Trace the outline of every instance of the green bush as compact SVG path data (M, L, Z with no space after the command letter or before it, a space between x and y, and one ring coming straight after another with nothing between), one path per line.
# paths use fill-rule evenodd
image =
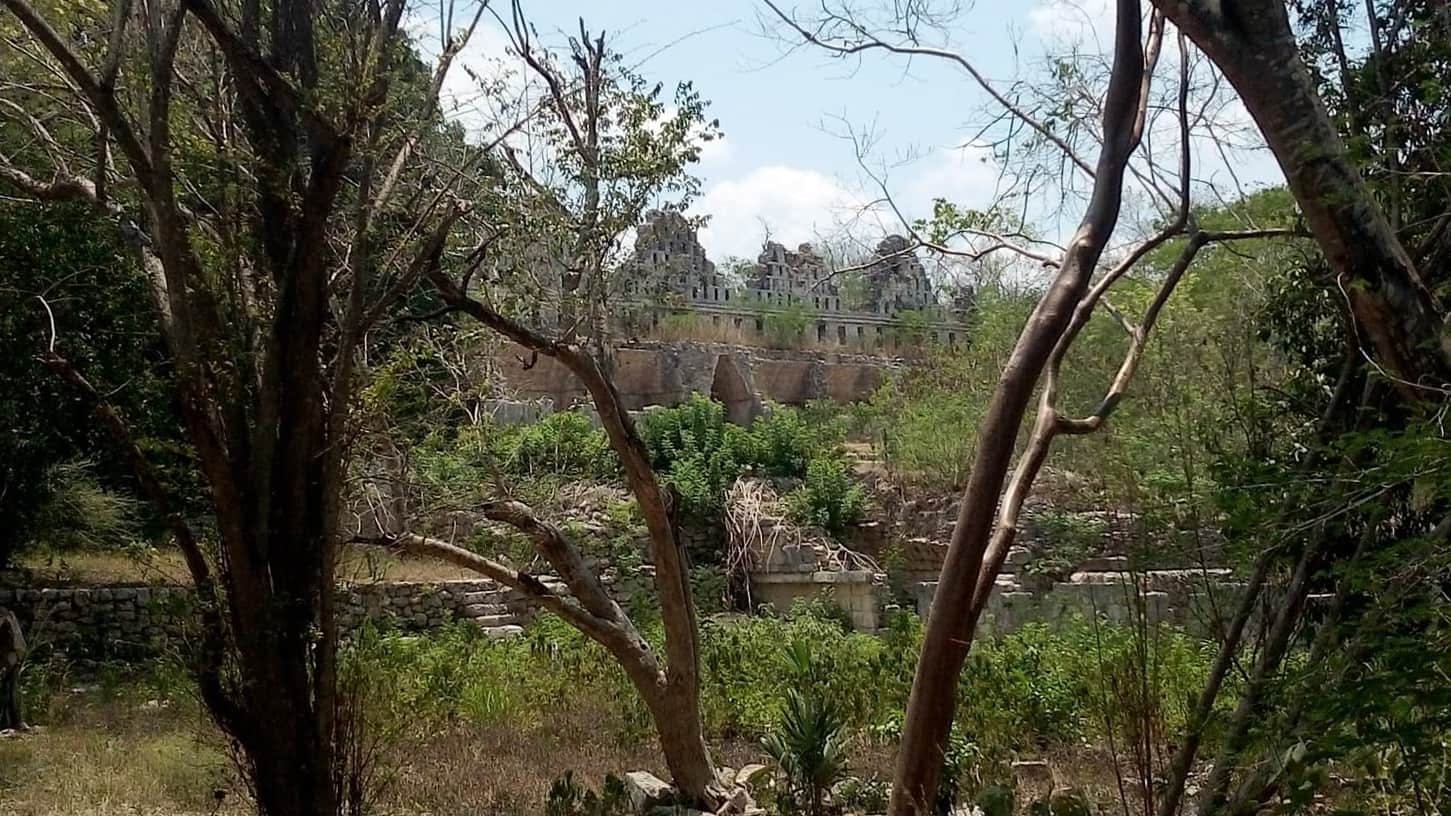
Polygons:
M817 526L835 535L843 534L848 527L862 518L867 503L864 488L852 480L844 463L839 460L816 459L811 461L803 484L787 496L787 504L791 517L799 523Z
M778 406L757 420L750 427L756 464L765 475L786 478L799 478L805 474L813 457L840 456L840 440L839 429L808 422L808 418L800 410Z
M629 742L650 738L650 717L621 668L605 650L556 617L545 614L530 625L523 637L492 640L468 623L420 635L403 635L371 626L350 640L341 658L344 671L367 673L369 687L383 695L373 710L394 728L425 731L449 721L491 725L540 722L564 702L602 711L601 727ZM703 621L700 654L703 718L711 736L759 739L783 727L788 693L793 689L834 712L846 734L866 734L889 742L898 736L921 641L921 622L912 613L895 614L883 634L854 633L821 607L802 604L788 616ZM1126 705L1145 705L1144 701L1126 701L1119 693L1142 658L1142 644L1130 628L1079 621L1054 629L1038 624L976 643L960 681L954 748L964 770L956 785L969 797L1017 754L1104 740L1110 732L1122 741ZM1147 704L1160 714L1162 733L1174 734L1184 727L1187 706L1212 657L1211 646L1166 629L1150 633L1147 656L1152 673ZM658 619L639 621L646 640L658 647L662 639Z
M523 427L514 437L505 462L509 470L525 475L548 473L586 477L609 478L618 473L618 461L603 431L592 426L585 414L575 411L565 411L547 415L537 422Z
M60 551L109 548L120 549L139 542L141 534L141 504L133 496L108 489L96 477L93 464L88 461L72 461L52 465L45 472L45 498L35 511L33 544L52 551Z
M640 423L640 432L655 467L661 472L663 480L679 494L682 510L692 518L712 518L721 512L725 493L740 476L752 473L779 478L807 478L812 459L840 459L844 430L841 423L809 422L798 409L777 406L746 429L727 422L723 405L697 393L680 405L646 413Z
M703 518L719 515L725 491L754 460L751 437L746 430L726 421L723 405L695 393L689 400L677 406L645 414L640 424L640 431L654 466L663 474L663 481L674 489L680 498L681 508L687 516Z
M1022 570L1027 574L1050 577L1061 580L1071 573L1086 559L1101 551L1107 530L1106 524L1100 520L1058 511L1045 511L1033 515L1030 521L1036 533L1027 544L1031 557Z

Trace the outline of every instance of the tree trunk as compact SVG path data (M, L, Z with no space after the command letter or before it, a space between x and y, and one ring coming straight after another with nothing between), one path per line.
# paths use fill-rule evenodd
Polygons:
M933 603L907 709L889 809L892 816L918 816L931 813L952 728L959 675L971 647L982 604L975 599L999 499L1030 398L1053 349L1068 326L1119 216L1125 167L1138 142L1138 96L1145 72L1141 22L1137 0L1118 0L1113 72L1105 104L1104 141L1098 162L1092 198L1051 285L1037 305L1006 364L979 430L979 443ZM1006 542L1017 531L999 530Z
M723 792L705 738L699 711L698 692L687 689L672 690L668 685L661 688L656 699L647 698L669 772L687 804L714 810L721 803Z
M1335 277L1329 284L1349 301L1358 338L1368 344L1378 364L1400 380L1402 394L1419 401L1431 394L1417 385L1436 387L1451 382L1451 352L1436 302L1375 198L1350 159L1301 56L1282 0L1154 0L1155 4L1205 52L1235 88L1270 146Z
M21 730L26 728L22 715L19 697L19 676L26 654L26 643L17 617L7 609L0 608L0 730L14 729Z

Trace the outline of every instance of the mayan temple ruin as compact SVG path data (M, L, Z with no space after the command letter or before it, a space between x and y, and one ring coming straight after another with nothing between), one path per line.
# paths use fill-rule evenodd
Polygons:
M883 238L866 261L846 270L836 270L807 242L793 250L776 241L767 241L755 262L734 276L725 273L707 257L694 226L676 210L651 210L639 228L622 287L626 298L637 305L647 331L658 330L664 320L687 318L718 333L749 340L790 335L796 342L868 350L889 350L910 342L954 345L965 335L964 316L971 299L958 294L950 307L941 303L925 268L908 239L896 234Z

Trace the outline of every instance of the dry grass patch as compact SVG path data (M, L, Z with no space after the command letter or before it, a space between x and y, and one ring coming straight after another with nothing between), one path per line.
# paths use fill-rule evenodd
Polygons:
M239 784L218 732L191 703L164 704L111 697L92 691L81 694L58 694L43 716L55 716L54 724L26 734L0 739L0 812L8 816L79 816L122 814L129 816L236 816L250 812L244 788ZM445 724L388 746L381 760L387 772L377 812L391 816L510 814L516 816L542 814L551 783L570 769L578 782L599 788L607 774L642 769L666 775L653 739L621 740L616 729L601 727L619 714L563 702L561 708L536 721L480 726L462 722ZM717 762L734 767L761 759L760 751L749 743L733 742L717 747ZM213 792L225 793L218 809Z
M188 572L180 553L168 547L131 551L77 551L58 553L26 553L17 560L17 565L26 575L24 582L38 586L55 585L73 585L82 586L120 584L189 584ZM478 578L476 574L429 559L422 559L391 553L374 548L358 547L345 550L337 572L342 580L361 582L394 581L437 581Z
M201 814L242 812L229 761L214 731L193 712L187 713L167 707L114 700L103 703L84 703L69 710L62 721L29 733L0 738L0 812L17 816L56 816L76 814ZM213 791L229 791L222 808L217 809Z

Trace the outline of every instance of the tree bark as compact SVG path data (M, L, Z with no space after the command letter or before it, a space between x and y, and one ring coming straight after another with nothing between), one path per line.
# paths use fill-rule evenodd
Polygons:
M1118 220L1122 197L1122 184L1129 157L1138 145L1139 96L1145 71L1139 7L1135 0L1118 0L1113 70L1104 109L1104 136L1089 206L1062 260L1057 276L1031 315L1004 370L981 425L971 473L941 574L908 704L889 808L891 816L924 816L931 813L952 728L958 679L972 643L982 605L974 602L1001 492L1029 401L1051 353L1067 327Z
M441 270L434 269L429 276L446 303L521 346L559 361L587 388L612 448L620 458L627 485L636 499L649 534L650 556L655 568L654 584L664 626L666 663L660 674L658 690L643 681L635 682L652 713L666 760L678 789L688 800L709 805L718 804L723 794L705 740L701 716L697 616L690 587L686 555L677 538L668 503L636 426L624 407L617 388L596 359L576 344L553 339L502 315L480 301L472 298ZM546 553L547 548L536 539L536 546ZM630 672L629 660L621 659Z
M0 730L24 730L26 726L22 714L19 696L19 676L27 651L26 642L18 619L10 610L0 607Z
M1368 345L1373 362L1399 381L1400 392L1415 401L1424 400L1451 380L1451 349L1439 307L1379 204L1351 161L1299 51L1283 0L1153 0L1156 6L1195 42L1233 85L1270 146L1335 278L1327 283L1349 302L1358 338Z

